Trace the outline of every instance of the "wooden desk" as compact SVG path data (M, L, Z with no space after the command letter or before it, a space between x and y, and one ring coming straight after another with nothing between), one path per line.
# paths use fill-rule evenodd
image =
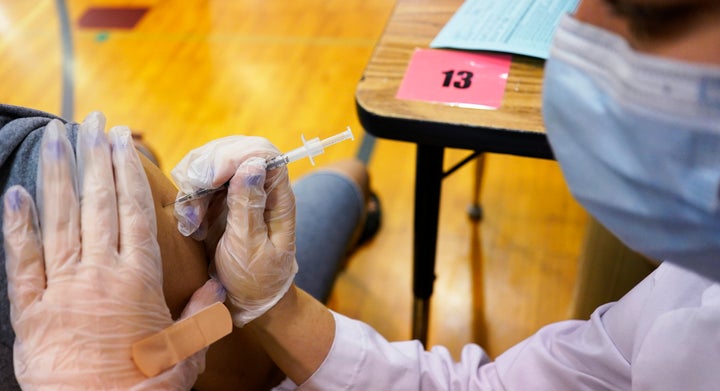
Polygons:
M413 338L426 342L429 304L433 288L439 206L443 168L444 148L448 147L540 158L553 158L545 135L540 110L543 60L519 56L513 57L502 106L497 110L470 109L419 101L397 100L395 96L414 50L418 48L426 48L461 4L462 0L398 0L396 7L374 51L356 91L356 101L359 118L366 131L377 137L417 143L414 227L414 264L413 289L415 298L413 314Z

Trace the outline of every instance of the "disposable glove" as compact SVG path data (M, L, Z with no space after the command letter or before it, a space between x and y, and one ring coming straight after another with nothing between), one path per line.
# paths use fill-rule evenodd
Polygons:
M4 225L8 294L11 306L11 322L16 334L14 346L14 363L16 376L23 389L104 389L171 390L189 389L204 366L205 351L197 353L154 378L146 378L136 367L131 358L131 344L165 328L173 322L163 295L160 251L156 238L156 221L149 185L134 147L129 129L117 127L110 130L111 147L104 132L104 119L100 113L92 113L81 126L78 135L76 162L63 125L56 119L47 125L43 136L38 177L38 214L30 196L22 187L11 187L4 197ZM212 281L197 291L183 313L184 318L223 298L223 289Z
M178 196L189 194L201 189L211 189L223 186L232 176L239 165L250 157L255 156L266 158L277 156L281 153L267 140L261 137L245 136L228 136L210 142L189 152L171 171L171 175L179 189ZM221 226L215 230L223 231L224 227L224 197L220 195L215 197L209 196L187 202L175 204L174 213L178 221L178 229L181 234L200 240L205 239L209 228L216 222ZM213 238L212 247L216 242L217 238Z
M176 205L175 214L179 221L178 228L184 234L200 239L208 233L205 243L209 250L215 253L214 272L228 291L228 305L233 315L234 324L240 327L264 313L282 297L291 284L297 269L295 258L295 200L290 186L286 167L265 171L265 159L277 156L280 152L264 138L240 136L232 136L213 141L191 152L173 169L172 175L183 194L202 188L214 188L222 185L232 178L227 193L220 193L214 197Z
M266 161L261 158L250 158L239 166L229 185L227 196L228 213L226 229L218 244L214 261L217 275L228 293L228 306L233 316L234 325L241 327L264 313L279 301L291 285L298 268L295 256L295 199L290 187L286 166L266 173Z

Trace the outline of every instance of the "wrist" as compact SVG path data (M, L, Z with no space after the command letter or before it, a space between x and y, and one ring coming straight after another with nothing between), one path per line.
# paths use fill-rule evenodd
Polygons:
M298 385L306 381L320 366L324 361L331 348L335 334L335 324L334 317L325 306L293 284L279 301L264 314L247 325L279 368Z
M280 319L288 317L285 315L299 312L298 309L298 287L293 283L286 291L284 295L269 309L264 313L246 325L253 328L265 328Z
M252 322L258 318L264 315L278 305L281 300L285 299L283 306L288 306L287 300L288 292L294 289L293 278L290 278L285 282L283 287L279 289L275 295L268 299L264 299L250 298L241 296L238 298L229 293L227 303L232 314L233 322L236 326L241 328Z

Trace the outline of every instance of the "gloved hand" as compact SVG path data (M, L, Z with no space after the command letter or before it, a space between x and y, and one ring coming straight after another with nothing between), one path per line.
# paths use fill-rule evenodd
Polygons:
M247 136L228 136L210 142L189 152L171 171L171 175L179 189L178 197L202 189L211 189L220 187L231 178L239 164L253 156L268 158L281 154L269 141L261 137ZM200 240L205 239L209 228L212 224L218 222L221 226L218 231L224 230L224 197L217 197L207 196L202 198L182 203L175 204L174 211L175 216L178 220L178 229L181 234Z
M15 330L14 363L16 376L23 389L189 389L204 366L205 352L201 351L150 380L137 369L131 358L131 344L165 328L173 322L162 292L162 268L159 247L156 238L156 221L149 185L133 145L129 129L117 127L110 131L112 150L104 133L104 119L100 113L92 113L80 127L77 145L77 165L63 125L57 120L48 123L42 140L37 192L39 227L34 204L29 194L19 186L10 188L4 198L4 219L3 228L12 326ZM223 289L212 280L196 292L183 313L185 317L223 298Z
M218 277L228 293L228 306L232 314L235 326L241 327L263 314L279 301L291 285L298 268L295 256L295 199L289 184L286 166L267 173L265 159L259 158L250 158L239 166L230 183L227 196L228 213L226 229L217 246L214 263Z
M261 315L275 304L285 293L290 286L297 271L295 256L295 200L290 185L286 167L265 171L265 160L280 153L264 138L235 136L217 140L195 150L185 157L173 171L173 176L182 191L191 191L197 188L217 187L232 178L226 195L227 215L216 221L227 224L215 249L214 270L228 293L228 306L232 312L234 324L240 327ZM180 204L176 209L176 214L181 221L178 226L182 233L183 227L200 226L200 222L212 223L206 215L207 208L191 205L187 210Z

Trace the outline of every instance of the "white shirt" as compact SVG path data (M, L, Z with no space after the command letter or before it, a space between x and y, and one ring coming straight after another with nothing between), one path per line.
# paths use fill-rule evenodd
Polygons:
M435 347L427 352L418 341L390 343L366 324L335 313L336 333L332 348L322 365L299 389L304 390L625 390L720 390L720 285L699 275L666 262L619 301L599 307L587 321L573 320L551 324L507 351L492 362L479 346L470 343L463 348L460 361L456 362L444 347Z

